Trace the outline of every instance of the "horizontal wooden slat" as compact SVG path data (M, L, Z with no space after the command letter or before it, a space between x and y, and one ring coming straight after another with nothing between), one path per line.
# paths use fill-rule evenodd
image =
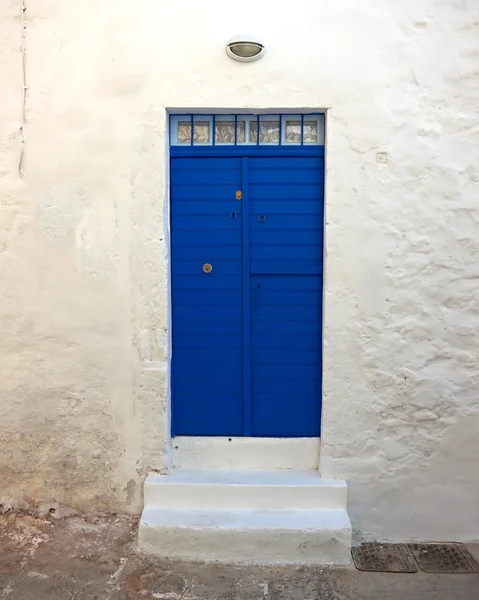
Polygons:
M175 246L196 246L200 247L211 246L241 246L241 232L239 228L233 231L229 230L225 230L221 231L217 230L208 230L207 228L199 230L179 231L177 230L172 233L172 244Z
M254 215L258 221L258 223L265 222L269 219L271 215L278 214L283 214L287 215L296 214L307 214L322 215L323 209L321 203L316 200L303 200L297 199L295 200L276 200L273 202L262 200L252 200L250 203L250 214ZM266 218L262 221L263 217L258 218L261 214Z
M177 348L175 354L175 365L193 363L197 370L198 374L202 374L206 364L219 366L236 364L242 362L242 350L238 349L224 348L220 346L213 349L196 349L192 348L182 349Z
M210 363L205 362L200 364L186 360L182 361L175 358L174 369L176 377L190 377L199 380L207 378L223 379L224 378L239 378L242 374L242 366L240 362L234 363L226 361L222 361L216 360Z
M234 169L225 169L211 170L197 169L199 170L179 171L172 171L171 178L171 184L177 187L202 186L215 186L228 184L229 185L239 185L241 182L241 175L239 171Z
M240 320L242 315L241 305L234 305L228 306L217 304L219 305L197 306L191 306L175 305L172 312L174 324L177 324L180 320L185 319L185 320L198 318L204 321L208 319L217 321L228 320ZM208 328L204 331L207 332Z
M196 394L200 393L209 394L227 394L242 393L242 380L240 377L234 378L223 378L219 379L215 378L210 379L206 378L197 379L186 378L178 376L175 371L175 393L192 393Z
M213 265L213 271L207 274L204 273L202 269L204 263L209 262L206 256L204 259L190 260L185 260L175 259L172 264L172 273L175 275L198 275L202 277L221 277L225 275L241 275L241 263L238 261L223 261L217 260Z
M288 261L289 265L293 260L298 268L292 271L295 273L305 272L301 261L314 261L314 269L318 269L317 265L322 263L322 258L323 250L321 245L278 245L261 245L255 244L251 246L250 255L252 263L263 261L270 262L269 259L274 258L271 263L275 265L283 261ZM322 268L318 271L312 272L321 272ZM229 256L224 258L231 258Z
M293 290L297 291L306 290L322 290L322 275L315 276L296 274L292 274L285 277L282 275L269 274L267 275L255 275L250 278L250 289L256 290L258 283L260 284L262 290L270 290L274 292L289 291Z
M211 202L194 201L176 202L172 202L171 210L173 217L177 215L212 215L230 218L233 212L240 220L241 211L241 207L238 202L227 201ZM305 212L312 212L310 211L302 211Z
M323 171L324 158L320 157L307 157L289 157L286 159L283 157L257 157L250 159L249 164L250 168L250 172L266 169L285 170L294 170L298 171L314 169L318 171Z
M296 289L295 285L288 290L269 290L260 283L250 286L250 300L251 304L260 304L265 307L272 306L282 306L297 307L299 312L302 306L311 306L318 307L321 303L321 290L306 290Z
M184 260L195 259L206 262L212 263L219 260L226 261L234 260L241 261L242 249L238 243L236 246L230 245L203 245L199 244L195 246L191 245L176 245L172 251L173 260Z
M319 367L321 363L321 349L319 343L316 348L310 349L289 349L285 348L265 349L258 349L253 345L252 358L253 363L259 367L262 365L306 365Z
M317 184L323 185L323 176L321 172L317 170L307 169L302 170L286 169L277 168L275 169L251 170L250 175L250 182L252 185L263 184L273 185L284 184L292 184L296 186L306 184Z
M219 333L224 334L241 334L243 329L241 319L221 318L216 319L209 317L203 318L200 311L197 312L201 315L196 318L194 317L184 318L184 317L175 319L175 310L173 307L173 329L179 334L196 334L207 335Z
M193 294L191 290L173 290L173 299L175 306L194 306L201 307L221 304L225 306L235 305L240 306L242 300L240 290L195 290Z
M194 292L197 290L241 290L242 280L240 275L234 276L224 275L220 277L217 277L211 272L207 278L202 271L195 274L195 276L185 277L181 274L172 276L172 287L173 291L178 290L187 290L190 292Z
M319 185L282 185L272 185L251 185L249 190L250 198L253 200L261 199L266 200L274 200L287 199L292 203L297 199L313 199L317 200L319 205L322 206L323 186Z
M226 236L235 235L235 231L240 236L241 228L240 212L235 211L238 216L236 219L231 218L231 212L220 215L173 215L171 220L172 228L172 241L175 235L189 235L190 231L209 232L208 235L213 231L217 231Z
M183 158L179 160L174 157L171 161L171 173L188 173L189 171L202 170L212 171L223 170L224 168L231 169L235 169L239 170L241 166L241 158L211 158Z
M175 353L177 349L193 348L196 349L214 349L219 348L242 349L242 336L239 334L223 333L207 334L209 335L199 334L181 334L173 332L173 352Z
M252 335L251 346L258 350L264 349L265 350L275 350L284 348L294 350L315 349L321 346L321 335L298 335L294 333L270 333L267 335L263 335L253 331Z
M281 274L285 275L290 274L294 275L297 274L320 275L322 272L322 263L318 261L313 262L299 261L284 261L255 261L250 263L250 274Z
M322 330L321 321L317 319L292 320L284 321L278 319L276 320L257 320L252 323L252 331L253 335L266 335L273 334L280 335L284 333L288 334L317 336L321 334Z
M322 232L315 229L307 230L285 229L273 230L257 227L250 232L250 241L252 246L291 246L295 245L314 246L322 246Z
M226 185L221 184L213 186L205 185L191 186L187 187L183 186L175 186L171 188L171 200L173 205L176 202L190 201L213 202L224 201L229 200L238 207L242 204L235 198L236 190L241 189L238 183L234 184Z

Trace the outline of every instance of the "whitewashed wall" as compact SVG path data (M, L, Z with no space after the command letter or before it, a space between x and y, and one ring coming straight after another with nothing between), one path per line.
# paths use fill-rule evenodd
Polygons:
M479 6L476 0L305 0L269 2L246 0L232 5L221 1L107 0L25 0L27 82L24 177L19 176L22 71L20 0L4 0L0 7L0 80L2 84L0 166L1 221L0 242L0 323L2 335L0 366L0 503L24 507L51 502L81 510L116 510L138 513L142 506L141 487L146 472L164 469L168 423L167 341L168 337L168 237L165 222L166 108L328 108L324 356L323 475L346 478L350 484L350 512L355 528L364 535L388 539L479 539L479 434L479 200L479 140L477 123L479 100ZM235 64L223 51L230 36L252 30L265 40L267 55L253 64Z

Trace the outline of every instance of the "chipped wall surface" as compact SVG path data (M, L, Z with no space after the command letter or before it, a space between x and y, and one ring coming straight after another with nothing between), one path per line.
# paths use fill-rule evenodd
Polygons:
M2 104L0 110L1 278L0 503L23 506L54 502L80 510L141 511L144 474L166 468L168 419L168 249L165 127L167 108L328 109L322 474L349 480L350 512L354 527L365 536L387 539L478 539L479 373L478 232L479 140L477 122L479 95L479 7L476 0L336 0L265 3L245 0L234 13L219 0L199 2L63 0L26 1L25 32L27 94L23 178L19 176L22 81L20 0L3 0L0 10ZM227 58L223 45L232 35L253 29L265 42L268 54L257 63L239 64Z

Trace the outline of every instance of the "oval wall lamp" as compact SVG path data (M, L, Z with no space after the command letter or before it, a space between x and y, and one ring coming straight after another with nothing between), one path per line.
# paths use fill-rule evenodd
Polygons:
M226 52L231 59L242 62L252 62L261 58L265 52L265 46L255 36L249 35L237 35L229 40L226 46Z

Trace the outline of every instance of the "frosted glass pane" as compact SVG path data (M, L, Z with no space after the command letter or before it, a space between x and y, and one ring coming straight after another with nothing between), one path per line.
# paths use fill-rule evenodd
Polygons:
M303 129L303 143L306 144L310 143L311 144L319 144L318 133L318 124L317 120L304 120Z
M291 143L301 143L301 120L286 120L286 125L285 134L286 142Z
M279 143L279 120L260 120L260 144L269 143Z
M178 144L191 144L191 121L178 121L178 133L177 140Z
M215 128L215 144L234 144L235 140L235 124L234 120L228 121L216 121Z
M197 143L202 144L208 144L210 140L209 136L210 130L210 121L194 121L194 139L193 141L195 145Z

